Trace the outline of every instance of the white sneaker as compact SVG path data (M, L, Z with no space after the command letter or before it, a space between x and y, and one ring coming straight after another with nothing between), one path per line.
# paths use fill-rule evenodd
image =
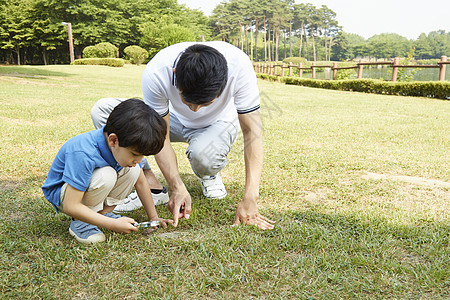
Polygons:
M133 192L126 198L122 204L116 206L113 212L125 212L137 210L143 206L136 192ZM155 206L160 205L167 204L169 200L169 197L167 189L163 186L163 190L159 190L153 189L150 191L152 192L152 196Z
M200 179L203 192L204 196L208 198L215 199L222 199L226 197L227 196L227 192L221 178L220 174L218 173L215 177L207 178Z

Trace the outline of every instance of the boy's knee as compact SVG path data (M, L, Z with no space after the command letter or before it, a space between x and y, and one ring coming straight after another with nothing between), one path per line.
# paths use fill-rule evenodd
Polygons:
M109 191L113 189L117 181L117 172L111 167L108 166L96 169L95 169L92 175L88 190L102 190Z

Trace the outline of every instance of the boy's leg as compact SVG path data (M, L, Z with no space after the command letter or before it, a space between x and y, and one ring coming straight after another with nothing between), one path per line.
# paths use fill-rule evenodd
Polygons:
M117 172L111 167L105 167L94 170L91 178L88 189L83 196L82 203L93 210L97 212L101 211L106 198L114 187L117 180ZM91 244L104 241L106 236L98 229L98 227L81 221L72 219L69 229L70 234L76 238L80 243ZM60 199L60 207L64 212L64 201L67 184L65 184L61 190Z
M130 168L126 167L121 169L117 174L117 179L116 183L108 195L105 200L104 206L101 212L103 214L112 212L116 205L121 204L124 200L130 193L134 186L140 174L141 169L138 164L137 166Z

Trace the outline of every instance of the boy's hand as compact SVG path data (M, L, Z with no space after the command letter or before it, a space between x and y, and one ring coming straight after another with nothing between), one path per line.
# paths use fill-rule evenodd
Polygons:
M133 225L136 221L134 219L127 217L120 217L122 218L112 219L113 225L111 228L113 231L125 234L127 234L133 231L138 231L138 228Z

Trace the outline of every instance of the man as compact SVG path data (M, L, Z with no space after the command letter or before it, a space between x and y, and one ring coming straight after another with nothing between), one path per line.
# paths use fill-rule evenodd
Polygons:
M216 199L223 199L227 194L219 173L226 164L226 157L241 127L244 139L244 155L246 174L244 195L236 210L235 224L255 225L264 230L273 228L273 222L267 219L259 213L257 205L263 157L262 134L259 93L252 64L248 56L237 48L227 43L226 42L181 43L170 46L160 51L148 64L143 74L142 85L145 103L158 112L167 123L168 132L163 149L154 157L169 186L171 193L168 208L172 213L175 227L180 217L188 219L191 212L191 197L180 177L175 153L170 142L185 142L189 144L186 153L195 174L199 177L205 197ZM100 100L92 110L94 122L103 113L111 110L118 99L106 98ZM152 186L155 180L154 175L147 171L147 177Z

